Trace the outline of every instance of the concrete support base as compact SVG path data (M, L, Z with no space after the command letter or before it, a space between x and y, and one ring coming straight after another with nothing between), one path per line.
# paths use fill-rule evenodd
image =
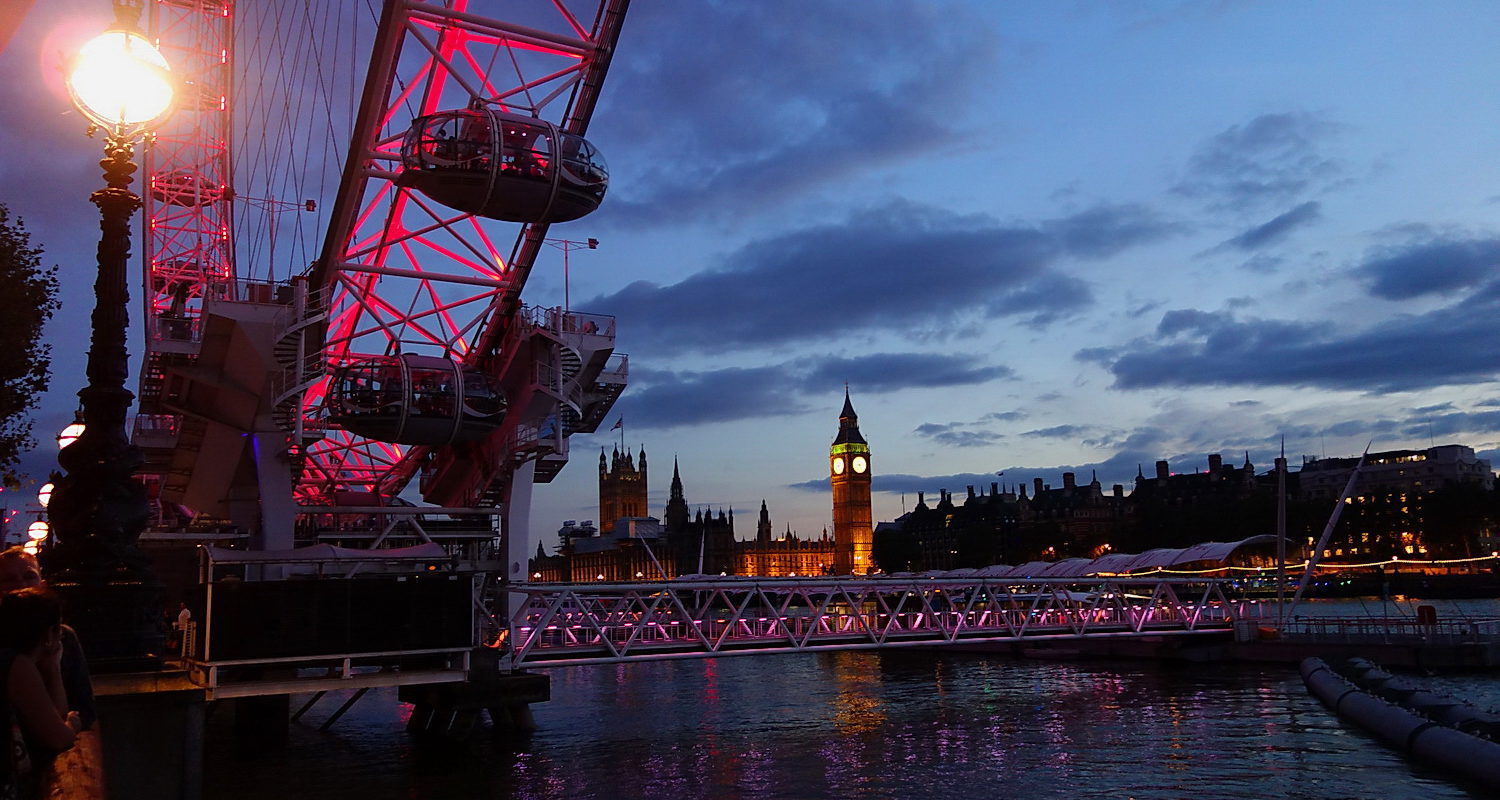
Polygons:
M163 679L163 673L95 676L96 699L102 743L103 771L111 800L199 800L202 790L203 741L206 705L203 692L178 679Z
M288 740L290 713L290 695L268 695L266 696L245 697L233 699L234 729L238 746L245 752L261 752L285 747Z
M400 691L400 700L414 706L406 728L413 735L455 739L467 736L477 727L481 714L488 711L493 730L523 732L535 729L535 721L528 704L550 700L550 679L545 675L533 673L510 673L486 672L476 667L469 682L461 683L403 686Z

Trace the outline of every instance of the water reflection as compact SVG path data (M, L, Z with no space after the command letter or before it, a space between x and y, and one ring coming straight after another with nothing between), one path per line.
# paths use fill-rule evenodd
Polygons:
M293 727L291 745L279 755L249 759L231 754L227 708L212 717L207 798L260 798L287 794L324 798L711 798L736 800L846 798L1125 798L1238 797L1442 799L1480 797L1400 758L1329 716L1304 690L1294 670L1283 668L1007 661L969 655L864 651L568 669L553 672L553 701L535 708L540 731L526 738L480 736L458 747L420 747L402 732L393 692L373 693L325 734L315 729L341 702L330 698ZM1500 705L1492 678L1460 677L1470 697L1488 687L1491 705Z

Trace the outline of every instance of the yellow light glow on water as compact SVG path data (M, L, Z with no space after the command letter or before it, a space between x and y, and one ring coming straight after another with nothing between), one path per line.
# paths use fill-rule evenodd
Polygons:
M107 127L125 127L143 125L165 114L172 102L173 86L169 66L161 54L147 39L136 33L119 30L110 30L92 39L82 47L70 66L67 82L75 103L94 122Z

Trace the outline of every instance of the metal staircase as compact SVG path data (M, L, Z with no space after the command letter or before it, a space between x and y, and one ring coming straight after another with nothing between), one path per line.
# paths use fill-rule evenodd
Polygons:
M294 285L292 302L288 310L288 318L272 347L273 358L283 371L273 382L272 420L281 428L293 434L292 441L298 447L323 437L321 426L314 420L308 420L303 413L303 393L326 376L327 370L322 348L322 340L327 319L327 311L320 292L310 290L305 282Z

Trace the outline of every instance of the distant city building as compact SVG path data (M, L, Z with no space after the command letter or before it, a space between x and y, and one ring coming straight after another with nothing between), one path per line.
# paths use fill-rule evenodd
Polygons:
M1381 490L1430 491L1456 485L1473 485L1488 491L1494 489L1494 474L1488 461L1477 457L1473 449L1465 445L1450 444L1419 450L1395 450L1368 454L1355 485L1355 495ZM1300 473L1301 492L1305 498L1322 497L1332 499L1341 496L1351 473L1359 462L1359 458L1321 458L1304 460Z
M609 458L601 451L599 466L599 527L568 521L558 532L561 542L558 554L548 556L539 543L529 571L534 581L654 580L695 574L781 577L869 571L872 564L871 456L847 392L838 430L830 455L834 529L831 537L826 528L818 538L804 538L787 529L780 535L774 534L769 509L763 500L753 541L736 539L733 510L692 511L687 503L679 467L675 460L668 501L660 520L645 516L648 487L646 451L641 447L638 457L616 450Z
M1321 556L1334 559L1383 560L1390 558L1465 557L1488 554L1496 542L1484 500L1494 493L1494 474L1488 460L1478 458L1469 446L1451 444L1419 450L1395 450L1367 454L1344 508L1340 523ZM1341 497L1359 458L1306 459L1298 476L1303 500L1331 502ZM1309 550L1316 545L1316 532L1309 531L1306 540Z
M940 490L937 504L928 506L924 493L919 493L916 508L892 523L882 523L877 530L876 563L886 572L940 570L1069 557L1097 557L1117 548L1111 544L1121 527L1123 486L1115 485L1107 496L1096 478L1084 486L1077 485L1074 473L1063 473L1063 487L1055 488L1036 478L1029 493L1025 484L1002 491L999 483L991 483L988 494L969 486L963 503L956 503L948 490Z
M677 462L662 520L646 516L647 459L645 450L600 455L600 524L567 522L559 531L560 553L548 557L539 546L531 571L534 580L569 581L656 579L696 574L769 576L940 570L1186 546L1207 541L1236 541L1275 530L1275 472L1258 475L1247 454L1241 466L1226 465L1219 453L1207 456L1207 468L1174 474L1166 460L1156 462L1151 477L1139 470L1129 496L1118 483L1106 494L1097 478L1079 485L1073 472L1064 472L1060 489L1038 479L1011 487L991 482L988 493L970 486L961 502L944 488L933 505L919 492L916 507L895 520L871 525L872 457L847 391L838 432L829 451L833 530L806 539L787 529L776 535L767 504L762 500L753 540L736 538L733 510L690 509ZM1486 555L1500 547L1492 466L1467 446L1452 444L1423 449L1370 453L1322 558L1354 562ZM1288 473L1289 534L1305 544L1295 558L1309 556L1335 499L1341 495L1358 458L1305 459L1300 472Z
M1115 544L1119 548L1134 552L1160 547L1180 547L1212 540L1232 541L1274 530L1274 519L1264 515L1274 512L1274 504L1259 510L1264 513L1250 513L1246 508L1260 489L1254 467L1247 453L1241 467L1225 464L1221 454L1209 454L1206 472L1194 467L1193 472L1173 473L1167 460L1156 461L1153 477L1147 477L1139 468L1132 491L1123 506L1123 529ZM1265 496L1274 497L1273 483Z

